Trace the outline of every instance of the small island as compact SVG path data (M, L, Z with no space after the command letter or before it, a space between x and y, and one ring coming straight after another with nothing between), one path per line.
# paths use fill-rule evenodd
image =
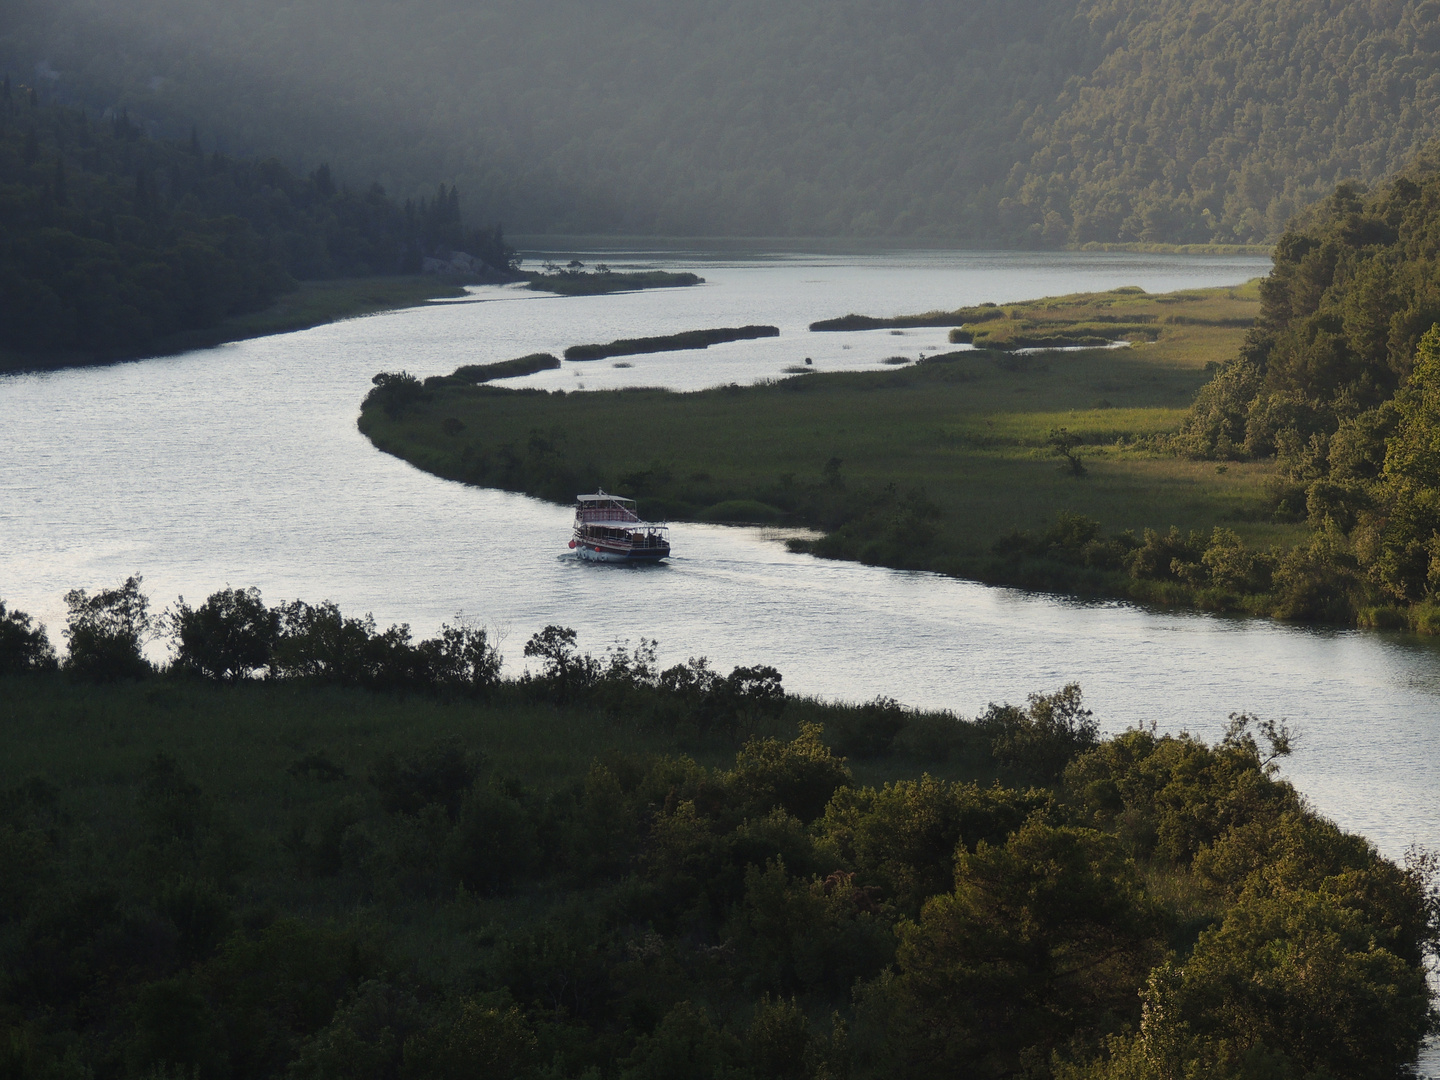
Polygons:
M691 272L647 271L617 272L604 263L597 264L593 271L587 271L584 263L577 259L562 267L552 262L544 263L542 272L531 272L524 274L528 281L527 288L570 296L586 296L648 289L686 287L705 283L705 279Z
M659 336L617 340L603 344L588 344L572 346L565 350L565 359L573 361L588 361L620 356L672 351L698 350L707 348L711 345L735 341L779 336L779 328L768 325L750 325L742 327L706 329Z

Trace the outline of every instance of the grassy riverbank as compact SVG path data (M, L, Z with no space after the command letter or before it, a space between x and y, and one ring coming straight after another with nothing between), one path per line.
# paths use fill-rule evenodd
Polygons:
M564 503L598 486L639 497L644 513L673 519L803 524L827 533L813 548L821 554L1027 585L1180 601L1174 589L1106 565L1001 544L1017 531L1041 536L1062 511L1099 522L1104 532L1231 529L1251 547L1291 546L1305 534L1302 526L1276 520L1269 488L1274 466L1263 462L1220 465L1177 458L1157 445L1157 437L1174 430L1207 374L1206 364L1233 355L1259 302L1255 285L1150 296L1130 290L1004 306L1003 323L1018 326L1068 311L1090 326L1097 314L1141 325L1154 340L1127 348L1023 355L984 351L962 352L883 372L808 374L777 383L682 394L647 390L564 394L443 386L390 410L370 400L359 423L376 445L436 474L460 481L523 491ZM1240 606L1211 596L1211 606ZM1079 476L1064 454L1082 463Z
M69 367L96 365L155 356L170 355L229 342L292 332L349 318L423 304L431 300L464 297L464 287L454 281L430 275L410 275L303 282L265 309L244 315L230 317L212 327L165 337L149 344L143 351L105 354L73 353L39 356L0 353L0 371L50 370Z

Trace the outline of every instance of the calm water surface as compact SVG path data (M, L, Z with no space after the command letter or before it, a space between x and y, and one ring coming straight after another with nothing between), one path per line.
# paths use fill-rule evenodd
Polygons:
M1078 681L1108 730L1145 722L1215 738L1232 710L1288 718L1300 740L1285 770L1322 811L1399 857L1414 842L1440 848L1440 811L1432 785L1440 759L1440 648L1414 637L1295 629L1262 621L1146 611L1128 605L1084 603L791 555L772 533L694 525L675 526L672 564L646 570L580 565L566 555L570 511L526 498L443 482L373 450L354 428L358 405L376 371L404 368L421 375L587 341L754 322L779 325L780 338L683 353L566 366L522 381L564 390L630 384L687 388L772 377L809 355L820 370L872 367L885 357L946 349L943 330L851 335L807 334L809 321L855 311L884 315L1127 285L1157 290L1236 283L1266 272L1265 260L1099 255L706 256L689 253L601 253L611 264L695 268L709 283L699 288L596 298L556 298L505 288L479 288L470 300L382 315L176 357L104 368L0 379L0 598L42 617L57 638L67 588L106 586L139 571L158 608L182 594L194 602L223 584L258 585L269 600L333 598L346 611L409 624L422 636L457 615L501 630L512 671L528 634L551 621L576 627L583 646L598 651L617 640L657 637L664 663L707 654L716 664L773 663L792 690L857 701L888 694L907 703L973 713L987 704Z

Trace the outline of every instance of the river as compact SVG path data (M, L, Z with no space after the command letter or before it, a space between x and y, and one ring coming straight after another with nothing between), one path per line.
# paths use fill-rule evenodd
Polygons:
M582 646L598 652L614 641L658 638L662 663L705 654L718 666L767 662L782 670L789 690L858 701L881 695L963 714L1077 680L1107 731L1146 722L1215 739L1234 710L1288 721L1299 737L1284 770L1320 810L1397 858L1415 842L1440 849L1440 810L1432 786L1440 760L1440 646L1411 636L1297 628L1260 620L1153 611L1126 604L1087 603L794 555L764 530L676 525L671 565L645 570L581 566L566 554L570 510L527 498L439 481L373 449L354 427L358 405L375 371L406 369L421 375L589 341L753 322L779 325L780 338L630 359L631 367L569 364L521 382L570 389L632 384L687 388L773 377L808 356L819 370L874 367L883 357L944 349L944 330L854 335L809 335L808 322L853 311L886 315L1132 284L1151 291L1236 283L1266 272L1266 259L1168 256L925 252L851 255L599 252L611 265L694 269L708 280L702 287L593 298L561 298L504 287L477 288L466 301L430 305L177 356L100 368L0 377L0 598L41 618L58 639L66 589L106 587L137 571L158 608L182 594L194 603L224 584L259 586L269 601L334 599L348 613L372 612L380 623L407 622L422 636L456 615L500 631L512 672L528 635L552 621L578 629Z

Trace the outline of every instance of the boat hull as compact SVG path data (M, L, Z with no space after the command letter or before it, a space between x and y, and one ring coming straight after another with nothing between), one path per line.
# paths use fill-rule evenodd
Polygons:
M594 541L582 541L577 539L574 543L574 549L577 557L585 561L609 563L657 563L668 557L670 553L669 545L634 549L595 543Z

